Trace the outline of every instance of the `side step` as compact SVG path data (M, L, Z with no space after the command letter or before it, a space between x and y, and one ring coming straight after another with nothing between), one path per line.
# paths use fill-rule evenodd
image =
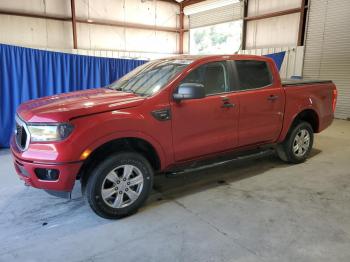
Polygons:
M263 150L256 150L253 152L247 153L240 155L238 155L232 158L216 162L208 163L199 162L195 163L189 167L181 170L172 171L168 172L165 173L166 177L173 177L187 173L188 173L201 170L223 165L236 161L244 160L254 158L258 158L269 155L274 152L276 152L274 148L266 148Z

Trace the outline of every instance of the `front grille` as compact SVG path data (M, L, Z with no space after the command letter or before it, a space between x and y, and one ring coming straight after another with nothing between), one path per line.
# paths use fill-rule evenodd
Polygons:
M25 123L18 117L16 117L16 125L15 138L17 146L22 150L25 150L28 145L28 141L29 137L26 128Z

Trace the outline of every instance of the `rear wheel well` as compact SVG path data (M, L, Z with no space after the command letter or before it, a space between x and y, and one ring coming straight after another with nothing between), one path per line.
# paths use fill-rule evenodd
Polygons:
M319 119L317 114L314 110L310 109L308 109L299 113L295 118L293 122L292 127L303 121L304 121L310 124L312 128L314 133L317 133L319 129Z
M82 191L84 192L87 181L92 171L98 164L109 156L116 153L124 151L130 151L137 152L143 155L150 163L153 169L156 171L160 169L160 160L158 155L156 151L152 145L148 142L142 139L136 138L123 138L110 141L102 145L93 151L90 155L85 161L78 174L77 179L80 179L82 187Z

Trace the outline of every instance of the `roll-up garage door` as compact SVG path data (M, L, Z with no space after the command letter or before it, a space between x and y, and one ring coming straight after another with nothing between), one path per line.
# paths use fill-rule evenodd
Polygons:
M217 24L228 22L244 18L243 17L243 2L238 2L236 3L230 3L226 5L218 7L213 6L211 9L194 13L189 15L189 23L190 29L195 28L207 26ZM186 14L186 9L185 12Z
M311 0L309 12L305 48L303 75L306 78L329 79L334 81L338 89L338 99L335 117L346 119L350 118L350 14L350 0Z

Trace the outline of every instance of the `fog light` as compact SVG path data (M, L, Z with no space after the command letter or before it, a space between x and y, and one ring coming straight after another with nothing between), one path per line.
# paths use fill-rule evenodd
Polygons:
M58 180L59 174L59 170L54 169L50 169L36 168L35 171L36 176L41 180L53 181Z

